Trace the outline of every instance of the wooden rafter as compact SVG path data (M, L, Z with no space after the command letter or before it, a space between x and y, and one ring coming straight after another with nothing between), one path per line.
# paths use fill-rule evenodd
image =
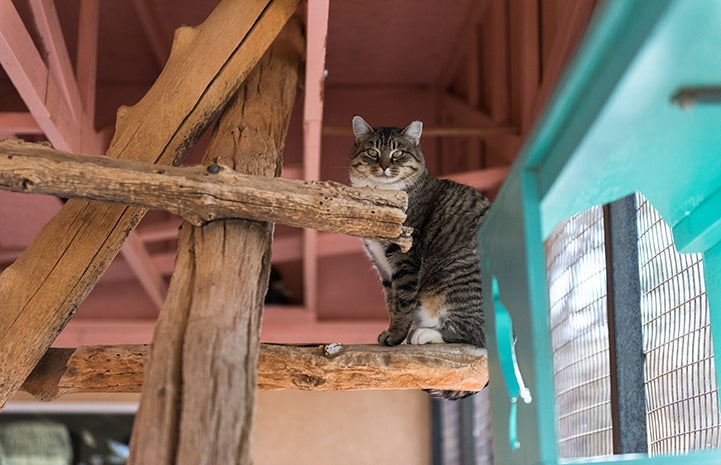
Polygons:
M123 245L121 253L140 283L143 288L157 309L162 308L167 291L167 286L162 274L145 247L143 242L138 238L136 234L130 234Z
M485 43L494 45L484 50L486 60L483 73L485 110L491 120L497 123L506 123L510 121L510 82L508 61L509 57L508 16L508 2L492 2L488 9L488 13L483 22L482 33L482 39ZM468 102L472 108L480 108L475 106Z
M0 59L8 75L36 121L53 145L62 150L81 152L83 132L71 106L63 95L62 86L58 81L58 77L51 72L35 46L16 9L10 0L0 0Z
M304 131L303 168L304 180L320 180L322 126L324 97L326 50L329 8L329 0L307 1L306 54L305 87L303 117ZM305 307L315 314L317 306L317 287L318 283L317 244L318 237L316 230L306 229L303 233L303 283Z
M163 67L170 53L171 41L171 34L166 33L164 25L155 5L154 1L144 0L132 0L131 3L137 14L144 32L147 38L156 63L159 69Z
M80 0L78 23L78 32L75 75L80 96L87 119L92 125L95 120L96 88L97 82L97 64L98 42L99 16L100 0Z
M570 3L571 10L568 14L566 20L561 22L550 47L551 51L547 60L543 65L542 81L532 106L532 118L538 116L548 100L566 65L572 56L587 27L597 0L580 0Z
M454 116L454 119L466 122L466 124L477 126L481 128L497 126L495 121L489 116L477 109L472 107L457 97L448 93L441 94L441 105L445 112ZM511 133L498 134L491 138L487 138L486 143L491 146L507 160L510 162L514 160L521 146L521 138L518 134L518 129L515 134Z
M53 0L30 0L30 4L38 31L46 51L49 71L56 81L62 96L67 104L70 113L76 122L82 124L83 114L83 106L75 77L55 5Z
M42 130L31 113L27 112L0 112L0 135L5 135L5 137L14 137L19 134L42 134Z
M482 19L491 2L487 0L476 0L469 2L468 12L464 16L464 22L462 26L458 31L457 35L454 41L454 46L451 50L446 63L440 69L440 74L436 81L438 89L445 91L460 70L464 59L467 55L467 48L465 45L472 31L476 29L478 24Z
M541 82L540 71L540 53L539 30L540 26L539 19L539 3L514 0L510 2L509 15L511 19L511 38L517 40L517 44L511 44L511 49L517 49L518 53L511 62L511 69L510 80L517 96L518 116L522 134L527 134L531 127L533 106Z

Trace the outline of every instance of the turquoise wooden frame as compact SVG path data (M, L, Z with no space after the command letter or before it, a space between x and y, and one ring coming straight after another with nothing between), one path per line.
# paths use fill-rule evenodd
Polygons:
M548 301L543 241L556 224L576 213L638 191L647 196L673 230L680 252L703 252L714 346L721 349L721 103L693 102L693 88L703 88L707 98L721 83L721 0L608 0L600 5L576 55L531 134L479 232L479 250L483 261L484 301L487 321L495 461L501 464L607 463L715 465L721 463L721 451L713 450L678 456L621 455L579 460L561 460L558 456ZM680 90L691 88L686 105L673 100ZM717 379L721 381L721 363L716 363Z

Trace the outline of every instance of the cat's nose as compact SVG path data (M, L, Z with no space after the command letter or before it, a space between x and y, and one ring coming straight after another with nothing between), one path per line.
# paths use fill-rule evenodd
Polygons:
M390 176L390 167L387 167L383 169L383 175L387 177Z
M390 166L391 162L390 158L385 156L381 156L379 160L379 164L384 173L387 171Z

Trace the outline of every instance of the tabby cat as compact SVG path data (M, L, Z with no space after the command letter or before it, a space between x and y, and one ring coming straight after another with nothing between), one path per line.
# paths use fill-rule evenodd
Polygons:
M481 347L485 347L484 318L481 308L482 301L479 257L477 253L476 233L490 205L489 200L473 188L450 181L436 179L427 171L420 144L422 122L414 121L404 129L392 127L372 128L361 116L354 116L352 123L355 140L350 162L350 179L353 186L403 190L408 194L409 203L405 225L413 228L413 247L404 254L397 245L379 241L365 240L365 247L383 282L390 319L389 328L379 335L378 342L384 345L398 345L407 339L410 344L466 342ZM433 391L434 396L457 399L472 394L464 391Z

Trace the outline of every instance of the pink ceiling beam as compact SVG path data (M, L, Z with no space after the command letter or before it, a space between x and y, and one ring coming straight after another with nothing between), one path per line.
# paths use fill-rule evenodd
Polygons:
M158 310L162 308L167 292L167 286L162 274L159 270L142 242L136 234L129 235L122 248L121 253L133 271L142 286Z
M516 37L518 41L518 61L516 69L512 68L511 78L517 87L517 91L520 109L520 128L523 135L529 132L531 127L533 106L540 84L540 45L539 2L510 1L511 37Z
M96 88L97 82L97 63L99 16L99 0L81 0L79 10L76 64L75 74L80 95L86 117L91 123L95 121Z
M32 115L27 112L0 112L0 134L5 134L5 137L13 137L18 134L42 134L42 130Z
M447 93L441 94L441 105L445 112L453 116L454 120L461 122L464 124L481 128L492 128L498 125L491 117L477 109L472 107L457 97ZM486 144L492 147L506 159L510 161L514 160L521 146L521 140L517 129L511 132L499 133L486 139Z
M482 39L484 43L494 45L485 49L486 61L483 70L483 80L486 84L485 89L485 98L488 115L493 121L501 123L510 121L510 81L509 72L508 11L507 2L494 2L489 7L487 16L483 20Z
M79 122L74 116L73 110L62 90L62 86L58 81L63 79L51 71L38 51L12 2L8 0L0 0L0 62L31 113L46 136L55 148L83 154L83 139L87 140L85 145L91 147L101 146L94 142L102 139L87 122L83 117Z
M471 171L445 176L443 178L471 186L479 190L487 190L495 188L501 185L510 171L510 164L509 166L505 166Z
M531 118L538 116L547 102L567 63L572 56L587 27L595 5L595 0L580 0L572 2L567 5L570 10L565 21L559 21L559 28L553 39L548 58L544 64L541 85L533 105Z
M303 172L305 180L320 180L321 143L324 94L326 51L329 9L329 0L314 0L307 2L306 59L305 87L303 120L304 124L304 161ZM303 267L305 306L313 312L317 306L317 231L306 229L303 234Z
M36 25L46 52L48 65L50 72L55 78L60 91L68 106L70 113L77 122L81 122L83 109L77 84L55 6L53 0L30 0L30 4Z
M464 22L454 40L454 45L445 64L440 69L440 73L436 81L439 89L444 90L449 86L459 71L464 59L467 55L467 49L466 45L468 38L477 27L478 23L482 20L490 2L487 0L473 0L469 2L468 10L464 16Z
M132 0L132 5L135 10L145 34L150 44L152 53L159 68L163 67L169 57L172 39L172 35L167 32L154 4L151 0Z
M37 50L15 7L10 0L0 0L0 62L16 88L40 126L56 148L63 150L76 151L81 145L70 110L49 75L49 71Z

